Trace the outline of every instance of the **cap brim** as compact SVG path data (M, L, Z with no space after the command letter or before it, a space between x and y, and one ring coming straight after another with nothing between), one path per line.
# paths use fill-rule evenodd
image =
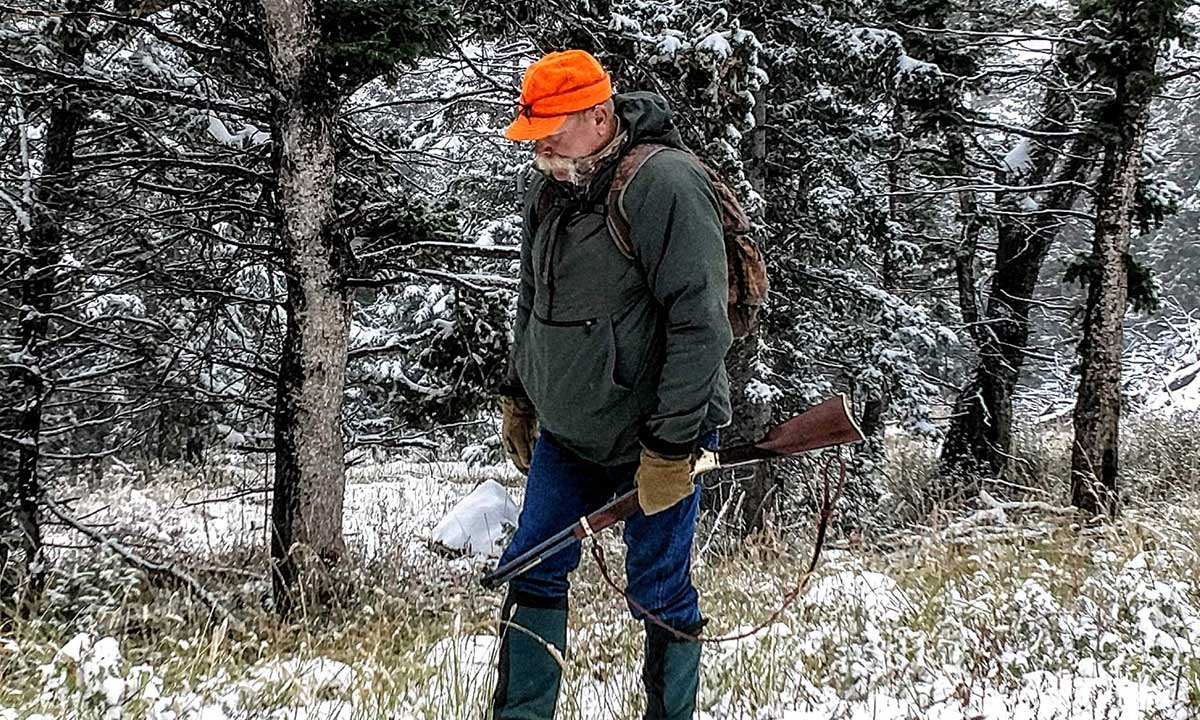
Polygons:
M555 133L560 129L567 119L566 115L551 117L527 117L520 114L505 131L505 138L514 141L533 141L543 139Z

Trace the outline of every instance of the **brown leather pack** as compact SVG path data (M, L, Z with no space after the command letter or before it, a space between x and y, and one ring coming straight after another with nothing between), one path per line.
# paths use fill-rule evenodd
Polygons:
M759 313L768 291L768 276L763 254L751 236L752 224L734 192L715 171L694 154L694 159L703 168L715 191L720 208L728 272L728 314L734 337L743 338L755 332L759 323ZM607 224L611 235L619 250L627 257L632 258L634 254L630 224L624 212L622 203L624 191L642 166L657 153L671 148L665 145L645 143L635 145L620 160L607 196Z

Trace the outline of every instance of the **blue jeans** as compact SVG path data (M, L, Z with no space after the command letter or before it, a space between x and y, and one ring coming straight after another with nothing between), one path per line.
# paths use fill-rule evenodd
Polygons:
M632 488L638 462L606 467L579 458L543 431L536 443L517 531L500 561L501 565L595 510L617 495ZM626 577L628 591L637 602L671 626L685 630L700 621L697 593L690 579L690 556L700 495L698 486L692 497L650 517L639 511L625 521ZM569 588L568 576L580 563L582 545L576 542L509 583L511 590L550 600L566 599ZM641 619L640 613L629 607L635 618Z

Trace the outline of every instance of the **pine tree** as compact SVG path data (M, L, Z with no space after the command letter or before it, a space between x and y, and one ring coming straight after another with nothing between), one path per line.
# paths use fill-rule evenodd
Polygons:
M276 604L285 613L296 605L295 591L325 594L326 569L343 556L342 514L345 483L342 414L351 318L351 293L348 281L357 270L353 252L335 229L335 192L338 174L336 139L338 115L344 99L364 82L446 39L446 20L428 7L403 0L318 2L314 0L261 0L263 27L272 71L275 191L275 206L287 283L286 321L274 416L276 464L272 506L272 562Z
M1156 68L1162 44L1181 35L1181 4L1173 0L1089 0L1081 4L1079 13L1099 30L1090 57L1096 69L1112 87L1112 96L1104 103L1099 122L1104 157L1097 186L1097 216L1088 276L1083 338L1080 344L1081 376L1074 416L1075 440L1072 453L1072 503L1089 514L1116 514L1119 504L1118 476L1119 468L1118 436L1121 411L1121 363L1123 347L1123 322L1129 297L1130 241L1133 230L1137 192L1151 101L1163 81Z

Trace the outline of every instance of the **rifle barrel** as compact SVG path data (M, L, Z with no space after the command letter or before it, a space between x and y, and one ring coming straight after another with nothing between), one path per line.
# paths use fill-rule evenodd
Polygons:
M575 540L575 531L579 524L577 522L545 540L521 555L487 574L481 580L481 585L487 589L495 589L506 583L513 578L526 572L539 564L568 545Z

